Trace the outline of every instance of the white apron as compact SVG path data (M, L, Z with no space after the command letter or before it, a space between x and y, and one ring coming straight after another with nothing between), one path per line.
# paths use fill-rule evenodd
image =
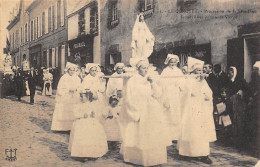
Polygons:
M64 74L61 78L59 82L57 90L56 99L55 109L53 115L51 130L56 131L66 131L71 130L72 122L73 124L74 116L73 111L75 106L80 103L80 96L79 92L80 84L80 79L76 76L69 76L69 74ZM75 92L70 92L68 91L72 90Z

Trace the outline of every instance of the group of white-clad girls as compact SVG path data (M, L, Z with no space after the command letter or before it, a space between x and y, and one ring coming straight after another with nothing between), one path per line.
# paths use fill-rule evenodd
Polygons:
M177 148L181 156L185 158L189 157L193 157L205 163L210 164L212 163L208 156L210 153L209 143L216 140L215 128L213 118L212 92L202 74L204 62L190 57L188 61L189 74L184 75L183 73L177 66L179 59L178 55L169 54L165 61L166 67L160 75L149 66L148 60L139 60L136 64L137 72L130 75L123 73L125 64L121 63L116 64L115 68L116 72L110 77L107 86L99 67L97 64L89 63L85 66L88 74L81 79L75 72L77 65L68 62L66 66L67 71L60 80L57 89L55 110L53 116L53 120L51 129L55 131L70 131L69 149L72 157L81 157L96 158L101 157L108 152L107 141L121 141L120 155L122 155L125 162L146 166L150 166L167 163L167 147L172 145L173 139L178 141Z

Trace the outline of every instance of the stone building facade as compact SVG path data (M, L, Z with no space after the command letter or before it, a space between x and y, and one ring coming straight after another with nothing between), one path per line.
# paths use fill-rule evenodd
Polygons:
M259 2L255 0L231 0L227 1L217 0L130 0L101 0L100 22L101 42L101 64L106 65L120 61L129 64L129 60L131 56L131 45L132 31L137 15L142 11L145 16L145 21L148 27L155 37L155 42L154 51L150 57L150 62L162 68L164 60L168 53L174 53L179 55L183 64L187 63L187 56L192 56L203 60L208 63L221 64L224 71L228 65L234 65L238 67L239 75L243 75L243 73L248 73L254 61L259 60L259 50L255 47L259 42L259 33L260 11L259 13L260 6ZM251 46L247 52L244 45L248 42ZM243 61L248 59L252 59L249 61Z
M31 66L35 67L37 69L44 67L56 69L60 71L64 70L67 54L67 29L66 6L66 0L36 0L30 3L29 3L24 0L20 0L20 7L17 21L12 21L7 28L9 31L11 44L15 41L15 47L11 47L11 54L14 58L18 57L14 64L20 66L24 55L29 61ZM16 55L17 48L19 53L20 54Z

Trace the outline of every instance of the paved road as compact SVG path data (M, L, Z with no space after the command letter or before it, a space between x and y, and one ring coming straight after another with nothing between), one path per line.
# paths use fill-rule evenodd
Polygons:
M50 130L55 101L54 97L47 97L39 95L36 95L35 100L35 105L29 105L29 97L23 97L21 102L16 101L16 97L9 97L5 99L0 99L1 112L0 113L0 166L6 167L11 166L21 166L25 167L36 166L44 167L69 166L105 167L109 166L118 167L129 167L135 165L124 163L119 154L119 143L109 143L109 152L104 156L94 161L88 161L84 163L72 159L68 150L68 144L69 134L65 133L55 133ZM232 148L230 148L219 146L213 143L211 146L211 158L213 161L213 166L238 166L249 167L253 166L257 163L257 159L248 155L243 154ZM180 160L177 153L176 144L172 144L174 145L168 148L168 163L160 166L164 167L177 166L210 166L193 160L189 162ZM17 160L13 162L5 161L5 149L11 149L17 149Z

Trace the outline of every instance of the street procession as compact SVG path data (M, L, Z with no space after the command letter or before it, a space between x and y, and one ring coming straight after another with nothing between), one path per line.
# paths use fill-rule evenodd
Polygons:
M156 27L165 21L161 17L172 17L170 12L164 15L161 10L167 4L154 0L142 0L137 2L139 12L126 16L125 10L131 10L134 2L110 1L75 0L79 3L66 0L33 0L29 2L21 0L17 4L7 27L10 37L6 39L5 57L1 74L1 130L4 136L0 138L1 146L4 150L0 164L14 163L18 166L160 166L255 166L260 165L260 123L259 100L260 80L260 51L257 46L260 42L258 26L260 22L244 23L240 17L248 18L252 16L244 12L236 18L236 23L244 24L238 28L238 38L232 38L222 35L218 28L227 26L219 17L212 18L198 30L199 24L193 25L186 15L174 20L183 19L183 23L168 23L177 25L178 28ZM190 14L187 10L199 9L208 3L206 15L216 15L222 12L213 12L212 6L223 7L226 12L225 4L234 5L235 10L246 6L242 3L257 4L255 1L235 3L199 0L177 0L174 4L182 15ZM164 40L179 39L186 33L187 40L161 43ZM187 35L191 32L197 34L204 33L205 37ZM227 28L222 34L237 33ZM211 42L199 42L212 35ZM256 18L260 5L259 3L252 18ZM22 24L21 29L13 30L17 24ZM220 44L223 36L226 41L224 45ZM36 12L46 8L43 12ZM187 28L184 24L191 24ZM35 160L28 161L30 157ZM119 34L120 38L115 37Z

